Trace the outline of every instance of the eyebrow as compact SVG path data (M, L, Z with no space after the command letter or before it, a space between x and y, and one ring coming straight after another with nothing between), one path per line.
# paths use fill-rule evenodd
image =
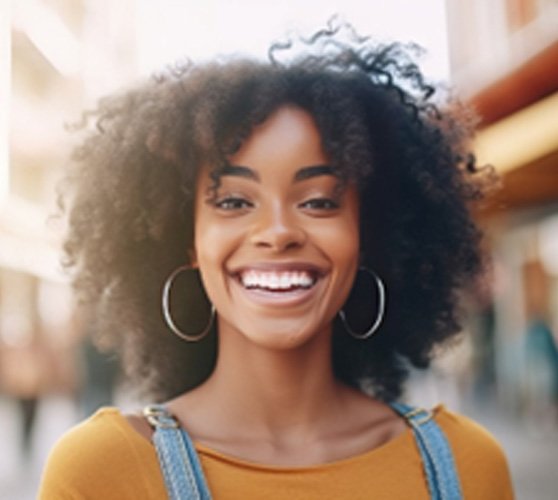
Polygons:
M313 165L311 166L303 167L296 172L294 178L294 182L300 182L318 176L329 175L338 178L340 177L338 170L329 165ZM217 177L228 176L237 176L260 182L260 178L257 172L246 166L234 165L227 164L217 169L216 174Z
M294 182L302 181L313 177L325 175L333 176L337 178L339 177L339 173L337 169L329 165L317 165L313 166L304 167L297 171L294 178Z
M216 170L216 177L231 176L242 177L260 182L260 178L258 174L253 170L247 167L243 166L226 164L220 167Z

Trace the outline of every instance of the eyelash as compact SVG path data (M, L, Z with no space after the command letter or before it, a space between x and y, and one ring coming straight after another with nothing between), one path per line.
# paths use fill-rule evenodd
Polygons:
M213 204L217 209L228 211L241 210L253 207L253 203L250 202L244 198L236 196L230 196L214 201Z
M253 208L254 204L246 199L238 196L231 196L219 199L212 202L213 206L219 210L228 212L241 211L251 208ZM300 208L312 211L326 212L333 211L339 208L339 203L333 199L327 198L313 198L303 202L298 205Z
M328 198L314 198L301 203L299 206L313 210L322 210L331 211L339 208L339 203L332 199Z

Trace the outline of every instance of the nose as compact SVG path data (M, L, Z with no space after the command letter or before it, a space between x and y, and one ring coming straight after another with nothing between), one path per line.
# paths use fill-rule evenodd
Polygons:
M276 252L280 252L289 249L303 246L306 239L306 233L299 223L297 223L295 214L290 214L287 208L277 203L278 204L261 209L257 222L250 238L252 244L261 248L267 248Z

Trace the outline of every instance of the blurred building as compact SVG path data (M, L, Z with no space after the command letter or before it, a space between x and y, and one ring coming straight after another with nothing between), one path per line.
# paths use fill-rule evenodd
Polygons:
M484 308L484 336L481 342L497 367L490 378L503 401L526 413L530 412L536 386L547 385L548 404L556 403L558 380L552 342L556 343L558 326L558 2L552 0L446 0L452 79L459 91L478 111L481 121L475 147L480 164L492 164L500 175L502 185L478 214L487 232L494 257L494 291ZM538 363L532 364L533 356L538 356ZM544 332L533 325L543 325ZM537 384L530 383L539 376Z
M132 1L84 0L9 0L0 2L0 393L26 402L53 392L73 393L80 378L76 347L85 329L76 319L68 277L62 271L59 262L61 254L60 243L64 223L63 218L57 218L56 187L68 158L72 140L66 125L79 122L81 110L93 106L99 96L130 81L137 75Z
M0 3L0 204L0 380L6 390L37 393L45 390L44 380L66 380L71 369L55 375L59 361L53 362L45 352L63 352L80 335L74 322L67 279L59 269L59 241L63 223L56 219L47 224L48 216L56 212L56 183L67 160L72 138L63 125L79 121L79 110L93 106L98 97L135 79L141 68L140 42L145 42L145 12L148 2L129 0L6 0ZM488 333L484 362L486 375L509 400L520 400L523 381L516 368L521 362L529 320L536 314L544 319L552 333L558 331L558 259L558 36L558 3L554 0L446 0L452 78L460 93L475 105L482 119L476 147L480 162L492 163L501 175L503 187L479 214L491 239L495 258L496 294L483 297L484 318L478 319ZM7 367L17 366L24 353L48 360L29 364L46 367L27 374ZM194 26L201 23L194 13L188 18ZM21 372L10 383L6 372ZM159 51L163 51L165 37L159 34ZM497 369L488 368L494 360ZM528 285L537 281L545 286Z

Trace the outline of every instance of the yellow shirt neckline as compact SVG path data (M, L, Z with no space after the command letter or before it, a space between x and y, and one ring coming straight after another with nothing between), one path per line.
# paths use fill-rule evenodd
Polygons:
M241 468L271 472L296 473L318 471L349 466L362 461L368 462L376 457L381 461L381 456L385 453L397 452L397 448L404 448L409 445L409 440L415 440L411 427L406 430L383 444L372 449L355 455L328 462L299 466L278 465L255 462L222 452L195 441L192 441L201 459L208 459L217 461ZM153 452L155 449L153 443L137 432L118 408L112 407L98 409L98 414L111 413L116 417L119 427L128 434L133 436L134 442L142 442L142 446L148 446ZM442 404L433 409L436 414L442 408Z

